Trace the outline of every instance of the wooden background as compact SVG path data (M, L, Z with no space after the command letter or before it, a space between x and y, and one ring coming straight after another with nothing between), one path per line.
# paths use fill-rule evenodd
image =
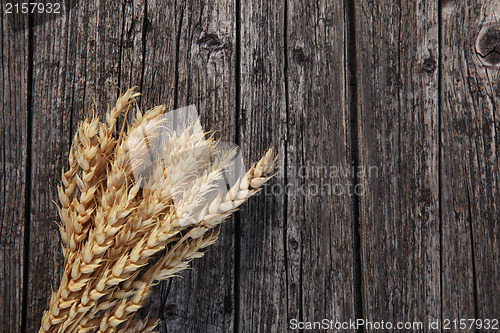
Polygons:
M170 109L195 103L206 130L220 130L224 139L241 145L247 164L255 160L269 145L279 149L279 174L264 193L253 199L224 227L220 241L181 278L159 285L149 308L162 319L161 332L287 332L290 319L315 321L327 318L343 321L360 318L378 321L424 321L444 318L500 318L500 145L497 133L500 128L500 27L500 3L496 0L457 1L329 0L253 0L121 1L95 0L74 2L72 9L52 20L29 14L17 30L2 7L0 87L0 217L0 332L36 332L52 288L57 286L63 261L56 224L56 189L75 128L95 102L101 115L117 96L119 87L140 86L142 109L163 103ZM371 173L323 173L321 167L354 170L373 168Z

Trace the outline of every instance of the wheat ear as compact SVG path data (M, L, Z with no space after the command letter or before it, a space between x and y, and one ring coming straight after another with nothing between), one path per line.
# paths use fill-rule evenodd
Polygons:
M201 250L216 241L218 233L217 227L246 200L257 193L271 176L276 159L272 150L267 151L263 158L242 176L225 192L219 190L224 183L224 176L236 153L232 150L222 154L212 137L206 138L199 124L189 124L181 134L171 130L164 116L165 106L158 106L143 114L138 110L132 126L125 122L117 134L116 127L119 116L129 111L138 95L132 88L119 97L114 107L107 112L105 122L101 123L93 114L80 123L69 156L69 169L62 174L62 183L58 190L60 204L58 208L62 223L60 227L65 262L59 288L51 296L49 308L43 315L40 332L151 332L157 324L156 320L134 318L135 314L144 304L154 284L174 276L189 266L190 261L203 255ZM160 162L151 165L151 158Z
M70 170L62 175L63 186L59 187L59 196L61 204L59 211L63 224L60 229L63 242L66 246L63 251L66 259L59 290L52 295L49 310L44 313L40 331L44 332L61 324L69 318L75 315L75 307L77 295L89 280L84 274L90 274L80 267L81 260L74 264L74 260L79 260L78 252L82 250L79 246L87 237L90 230L89 221L93 214L95 201L93 197L96 191L96 187L106 170L105 162L109 157L115 145L115 141L112 137L118 116L129 107L137 95L132 88L119 98L114 108L106 114L107 124L101 124L99 137L95 138L98 120L86 118L80 125L74 139L69 158ZM75 189L76 183L82 194L79 201L75 197L70 201ZM83 172L81 178L76 175L80 167ZM97 169L101 162L105 165ZM92 207L87 206L92 202Z

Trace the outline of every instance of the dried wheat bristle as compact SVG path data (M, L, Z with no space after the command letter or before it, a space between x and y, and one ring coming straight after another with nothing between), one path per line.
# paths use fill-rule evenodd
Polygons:
M93 114L81 122L75 134L69 156L69 169L62 173L60 186L58 186L60 227L65 262L59 287L52 295L48 310L44 312L39 332L154 332L158 319L141 319L134 315L143 307L152 288L158 282L175 276L189 266L190 261L203 255L202 250L217 240L218 226L246 200L257 193L271 176L276 160L272 148L245 173L236 178L227 190L226 177L232 170L236 153L235 149L223 151L212 137L207 138L199 123L188 124L180 131L172 131L165 115L165 106L158 106L143 114L138 110L133 123L125 128L126 118L120 131L116 130L119 117L128 114L139 94L132 88L119 97L114 107L107 112L105 122L101 121Z

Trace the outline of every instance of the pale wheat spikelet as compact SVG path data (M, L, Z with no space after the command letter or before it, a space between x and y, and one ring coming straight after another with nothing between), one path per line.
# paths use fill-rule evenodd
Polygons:
M120 300L114 307L110 308L102 318L99 324L99 333L112 332L121 324L132 317L143 305L154 283L174 276L181 271L189 267L190 261L196 258L200 258L204 255L200 250L212 244L217 240L218 232L214 232L206 235L203 237L182 243L174 249L170 251L163 257L137 281L133 282L129 290L121 290L113 296Z
M95 206L94 193L96 189L94 175L98 165L97 161L98 157L98 148L96 136L98 131L98 120L94 118L90 119L87 117L80 125L75 135L69 157L70 163L70 169L66 172L62 174L62 185L58 186L58 192L61 205L59 208L59 213L62 223L60 228L61 236L66 247L63 255L67 258L68 252L75 252L79 243L84 239L89 228L88 223ZM76 195L79 191L80 196Z
M132 87L119 97L115 105L112 109L107 112L106 117L106 132L104 132L108 135L109 139L113 134L116 128L117 120L120 115L127 109L129 108L136 97L140 96L141 93L135 92L136 87Z
M267 152L261 160L255 165L244 175L238 179L225 195L219 194L210 204L201 224L204 228L213 228L220 224L220 223L244 202L252 196L259 192L265 182L266 182L271 178L271 174L274 168L277 157L275 157L272 147Z
M98 299L103 296L98 286L92 291L87 293L83 292L89 283L93 280L92 275L99 267L103 259L102 257L112 243L112 238L120 228L125 217L130 213L131 209L129 205L133 200L139 188L137 185L119 194L120 198L115 203L110 211L105 211L102 207L98 207L95 219L96 225L95 229L90 230L88 239L72 261L70 266L65 267L59 289L52 297L49 311L44 314L43 323L41 330L48 332L53 326L60 327L63 332L79 317L79 313L85 312Z
M124 326L116 331L118 333L156 333L155 329L159 323L159 319L152 319L146 318L144 319L136 319L128 321Z
M208 159L214 148L209 140L205 140L201 128L191 127L185 130L181 136L187 136L184 146L179 145L177 138L171 137L163 150L161 154L161 163L156 164L152 176L145 185L143 190L142 197L136 212L116 237L114 246L110 249L110 256L114 257L123 253L124 248L136 243L155 226L159 216L166 214L171 206L175 204L173 196L182 189L183 183L189 180L198 173L201 166L206 164ZM172 161L172 156L181 156L177 160L177 164Z
M105 175L107 162L115 145L115 140L113 136L119 115L131 106L133 99L139 95L132 88L120 96L114 108L108 111L106 116L107 124L100 124L98 118L94 116L94 112L80 123L77 131L74 137L69 157L70 169L62 175L62 184L58 188L59 197L61 205L58 209L62 224L60 228L61 237L65 246L63 253L66 258L70 252L75 252L80 243L86 238L96 204L96 192L101 181ZM74 195L76 186L81 196Z

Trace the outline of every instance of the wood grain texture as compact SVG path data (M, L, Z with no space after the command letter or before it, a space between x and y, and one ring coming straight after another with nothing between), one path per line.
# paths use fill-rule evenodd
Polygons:
M238 105L240 143L245 161L254 161L272 145L279 154L277 167L280 171L269 185L283 190L286 184L284 170L286 166L285 156L287 109L286 111L285 42L286 7L284 1L257 1L247 2L241 1L240 40L240 81ZM288 326L287 319L289 304L287 298L287 283L285 225L285 196L263 191L247 203L242 209L237 240L237 249L238 299L236 324L238 332L276 332L284 330Z
M500 48L495 33L476 50L476 39L490 25L500 31L500 6L496 0L464 1L379 1L219 0L215 1L95 0L77 2L73 8L54 20L33 21L33 31L18 29L14 33L6 16L1 17L0 91L0 332L36 332L53 288L57 288L63 263L57 226L56 189L77 124L94 108L101 117L121 91L136 85L144 95L138 99L142 110L164 103L169 111L194 103L205 131L218 131L217 138L239 144L247 167L272 145L279 154L276 176L266 188L242 207L242 211L222 226L220 241L209 248L204 258L193 262L193 269L155 288L146 311L161 318L160 332L288 332L291 319L316 322L325 318L346 322L359 316L375 321L421 321L462 318L500 318L500 258L498 130ZM29 235L25 233L25 222L30 221ZM357 245L358 218L360 241Z
M352 185L350 139L351 129L347 95L348 84L347 80L345 3L341 1L324 1L306 2L298 0L288 2L286 27L287 85L287 125L286 148L287 184L291 184L287 198L285 251L288 282L287 289L288 301L287 320L294 318L306 321L320 321L324 318L340 321L348 321L355 318L354 307L352 211L352 207L355 194Z
M445 4L442 10L442 71L441 114L442 148L441 152L442 166L442 212L443 318L498 318L500 314L500 265L499 182L498 141L500 88L498 68L487 68L475 48L476 38L481 28L489 23L500 21L500 4L496 1L485 0L467 4L453 1ZM497 38L491 43L499 43Z
M119 43L113 46L119 51L118 76L118 85L121 91L123 92L132 87L138 87L137 91L144 92L144 69L145 33L145 29L151 29L150 22L145 20L146 8L144 0L122 1L121 18L119 22L123 25L120 29L120 38ZM148 109L148 105L142 103L143 97L137 99L142 111L144 108ZM134 111L128 114L128 121L134 117ZM150 109L154 105L149 105Z
M23 292L24 245L25 225L25 202L27 157L27 138L28 90L28 40L29 36L27 22L20 31L14 32L10 21L2 14L0 29L1 46L0 57L0 146L0 262L0 332L20 332L22 320Z
M313 4L294 1L286 5L280 2L242 3L241 38L241 144L250 160L270 144L279 149L278 174L273 182L257 200L252 200L242 212L241 234L239 330L243 332L260 331L279 332L289 329L291 319L313 321L329 318L339 320L350 320L354 315L352 274L351 199L348 192L351 180L349 175L342 176L330 174L333 168L347 170L349 163L349 118L346 103L344 48L344 20L336 21L334 17L344 17L343 3L333 4L321 1ZM343 192L339 194L332 193L336 189Z
M363 316L373 321L424 321L441 318L440 281L440 241L438 152L439 148L438 105L438 8L436 2L403 2L383 1L373 2L363 1L355 4L356 18L359 139L360 164L367 172L359 178L364 192L360 197L360 229L362 256Z

